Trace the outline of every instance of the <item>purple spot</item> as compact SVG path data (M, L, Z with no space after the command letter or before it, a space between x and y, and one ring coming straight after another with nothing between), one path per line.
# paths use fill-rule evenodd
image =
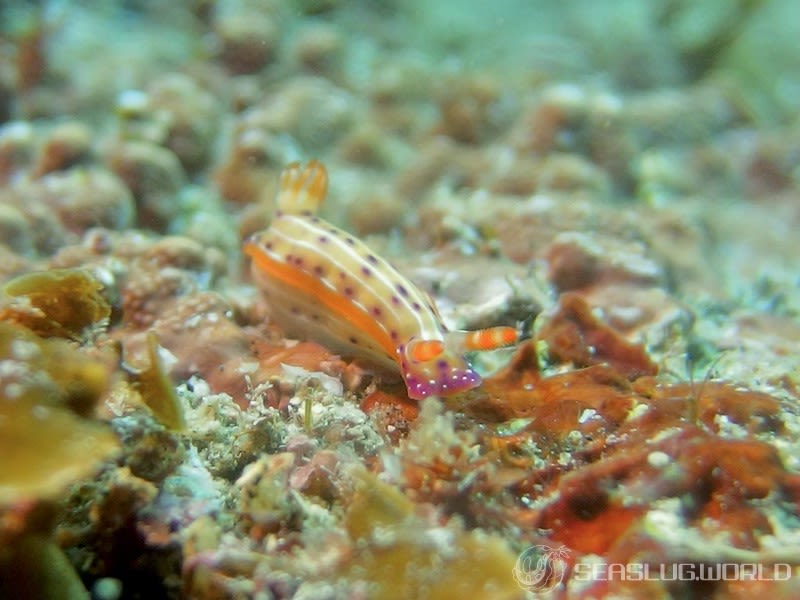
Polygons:
M373 306L372 312L374 316L379 317L382 315L382 311L380 307L376 306L374 308Z
M324 268L320 265L316 265L314 268L314 273L318 276L322 277L323 276L325 272Z
M344 271L340 271L339 274L339 278L343 280L344 279L347 277L345 272Z
M372 264L372 265L376 265L378 264L378 260L374 255L370 254L369 254L365 257L367 261L368 262Z
M449 364L446 360L442 359L437 362L437 368L440 370L447 370L449 366Z
M361 268L361 272L363 275L367 277L371 276L372 272L370 268L365 266Z
M320 235L318 238L318 242L322 244L323 244L327 243L329 239L328 236L324 235Z
M390 332L390 336L392 340L397 340L399 336L397 331L393 330Z
M355 293L354 289L353 288L348 286L343 289L343 294L348 297L353 297Z
M408 292L406 288L401 284L397 284L396 288L398 292L401 296L406 297L408 296Z
M352 237L349 237L345 238L345 241L348 245L353 246L355 245L355 241Z
M412 308L416 311L418 311L421 309L421 305L417 302L413 302L412 304Z
M300 266L304 263L303 258L298 256L294 258L294 263L296 266Z
M396 306L397 306L400 304L400 300L398 296L394 295L392 295L391 300L392 304Z

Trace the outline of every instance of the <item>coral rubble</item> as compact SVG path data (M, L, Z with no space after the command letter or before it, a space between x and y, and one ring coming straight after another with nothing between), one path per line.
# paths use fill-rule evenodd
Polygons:
M0 598L136 599L141 598L524 598L546 594L562 598L800 598L800 288L797 270L800 179L796 0L617 3L500 0L347 2L332 0L223 0L0 3ZM320 216L365 241L429 296L450 330L509 325L522 334L519 345L470 358L484 385L453 397L410 400L402 383L372 364L290 336L269 318L270 299L257 292L241 249L245 238L269 225L284 164L317 157L330 170L330 198Z

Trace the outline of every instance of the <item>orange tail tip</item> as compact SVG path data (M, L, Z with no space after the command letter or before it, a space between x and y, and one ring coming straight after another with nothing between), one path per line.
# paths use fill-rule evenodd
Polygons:
M460 342L464 349L470 351L477 351L490 350L514 344L518 339L518 333L516 329L511 327L501 326L476 331L462 332L451 332L463 336Z
M287 165L281 173L280 186L277 201L278 209L284 213L295 214L305 212L315 213L323 201L327 192L328 178L325 166L317 160L311 160L305 166L297 162Z

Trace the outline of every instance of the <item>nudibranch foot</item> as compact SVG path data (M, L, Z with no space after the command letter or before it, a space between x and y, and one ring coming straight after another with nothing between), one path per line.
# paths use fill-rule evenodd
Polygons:
M446 369L431 378L426 379L418 374L403 374L409 398L416 400L422 400L429 396L438 395L446 396L470 390L480 385L482 381L479 375L469 367L463 368L454 367L450 369Z
M431 395L448 395L462 392L480 385L482 379L463 358L462 353L471 350L489 350L513 344L517 339L517 331L510 327L497 327L474 331L447 331L443 333L443 339L412 339L407 343L398 347L397 353L400 358L401 373L407 386L410 398L419 400Z

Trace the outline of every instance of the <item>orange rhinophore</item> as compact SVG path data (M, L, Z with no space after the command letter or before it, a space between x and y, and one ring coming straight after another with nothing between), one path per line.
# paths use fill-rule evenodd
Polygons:
M446 395L470 389L480 384L481 379L462 356L465 351L491 349L512 344L517 340L517 331L509 327L498 327L472 332L447 330L428 296L360 241L316 216L327 190L327 172L320 162L312 160L305 166L293 162L283 170L277 201L278 209L270 227L249 237L243 251L251 258L254 277L268 298L272 318L291 335L312 339L345 354L359 356L402 375L411 398L421 399L433 394Z

